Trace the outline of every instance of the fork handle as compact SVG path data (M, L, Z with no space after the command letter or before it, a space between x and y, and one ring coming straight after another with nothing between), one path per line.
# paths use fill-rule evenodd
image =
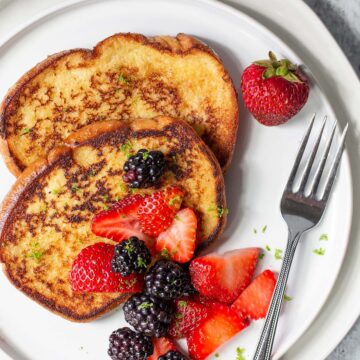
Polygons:
M298 242L303 232L298 232L293 234L289 231L289 236L280 273L276 284L274 292L265 322L257 348L254 356L254 360L270 360L276 330L281 307L289 274Z

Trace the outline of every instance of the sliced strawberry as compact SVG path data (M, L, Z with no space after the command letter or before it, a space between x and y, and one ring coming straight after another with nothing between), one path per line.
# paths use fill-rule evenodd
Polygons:
M202 320L206 319L209 314L210 309L203 304L194 301L187 298L184 298L176 300L175 305L175 318L170 327L168 332L171 337L176 338L182 338L186 337L189 333L197 327Z
M149 236L157 237L162 232L166 230L171 224L177 211L180 207L184 193L182 189L176 186L172 186L162 190L158 191L144 198L138 210L138 216L142 231Z
M232 308L241 316L246 318L247 317L254 320L262 318L266 316L268 309L276 283L275 275L271 270L266 270L255 278L251 283L241 294L237 300L233 303Z
M162 355L166 354L168 351L173 350L177 350L177 349L174 343L169 339L165 337L161 337L163 338L153 338L154 351L153 354L146 360L158 360L158 358Z
M176 215L170 227L159 235L156 242L156 251L161 252L166 250L170 257L175 261L182 263L190 261L193 256L195 248L196 238L197 219L193 210L189 208L186 208L179 211Z
M150 249L153 243L152 239L143 233L139 222L137 218L137 212L144 197L138 194L133 196L129 195L125 196L122 200L116 203L108 210L102 211L94 216L91 225L91 230L95 235L111 239L119 242L132 236L135 236L146 242Z
M211 312L207 318L201 322L197 328L191 332L187 338L187 342L190 356L192 360L203 360L220 346L246 327L248 325L247 322L237 315L236 312L226 305L222 304L214 304L211 308Z
M193 285L200 294L214 300L226 303L231 303L236 300L241 293L249 284L252 278L257 262L259 254L259 248L244 248L227 252L222 255L214 253L194 259L190 265L190 273Z
M121 276L119 273L116 273L111 270L111 261L114 254L114 245L99 242L89 246L81 250L81 251L74 260L70 274L70 281L73 292L107 292L130 293L142 291L142 277L133 275L126 277Z

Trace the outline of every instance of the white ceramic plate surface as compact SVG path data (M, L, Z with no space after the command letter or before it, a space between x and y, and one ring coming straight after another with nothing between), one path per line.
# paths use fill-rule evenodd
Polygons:
M92 47L101 39L116 32L139 32L147 35L164 34L176 35L179 31L195 35L213 47L223 60L238 89L241 70L255 59L263 58L269 49L296 62L302 63L291 50L266 29L241 13L222 5L206 1L118 1L110 0L103 2L93 1L70 6L31 23L0 48L0 97L25 71L51 53L74 47ZM281 262L274 257L274 249L284 249L287 234L286 227L279 213L279 200L301 138L313 112L317 112L319 120L315 126L320 127L320 118L326 113L331 123L336 117L314 80L310 98L302 112L290 123L281 127L269 128L257 124L241 106L238 144L231 168L226 175L227 191L230 213L229 223L222 241L215 245L219 251L250 246L270 247L259 267L259 271L264 268L279 269ZM282 355L300 336L311 323L329 294L341 265L346 248L351 217L352 190L349 163L345 156L332 199L322 224L306 236L300 245L289 283L287 294L294 298L284 306L275 347L276 358ZM1 305L0 310L0 346L16 360L36 360L52 358L56 360L79 359L105 359L108 334L125 323L120 309L90 324L72 324L50 313L28 299L9 284L2 274L0 280ZM261 329L262 321L254 323L218 351L222 359L234 359L236 347L245 348L245 356L250 359ZM2 198L14 180L2 162L0 168L1 178L0 197ZM315 255L312 250L321 247L327 249L324 256ZM328 234L329 241L318 241L322 233ZM260 230L266 225L267 229L264 233Z

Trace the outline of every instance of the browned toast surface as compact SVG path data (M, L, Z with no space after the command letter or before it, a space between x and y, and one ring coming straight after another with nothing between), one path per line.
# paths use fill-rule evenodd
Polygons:
M46 155L53 147L61 145L65 138L83 126L99 121L115 119L124 120L131 118L151 118L158 115L167 115L183 119L192 125L214 152L222 167L226 167L230 161L235 144L238 121L238 108L236 94L231 79L218 58L206 45L187 35L180 34L175 37L163 36L149 38L139 34L116 34L102 41L93 50L76 49L53 55L36 66L23 76L8 93L2 103L0 111L1 150L11 171L17 175L38 158Z
M51 151L47 158L39 159L21 175L8 195L3 202L0 215L0 257L5 272L13 284L30 297L54 312L71 320L80 321L90 320L110 310L124 300L124 296L116 293L103 294L99 293L87 294L74 293L71 289L68 277L74 259L81 249L98 241L113 242L96 236L90 231L90 222L95 213L107 207L128 193L128 189L122 178L122 168L129 154L144 148L151 150L160 149L171 161L171 165L162 178L161 186L179 183L185 190L184 206L194 208L199 218L198 242L203 246L219 237L225 224L226 213L219 218L217 208L225 208L224 184L221 169L212 153L191 128L183 122L167 117L159 117L151 120L111 121L100 122L85 127L70 137L66 145ZM139 192L152 192L150 188Z

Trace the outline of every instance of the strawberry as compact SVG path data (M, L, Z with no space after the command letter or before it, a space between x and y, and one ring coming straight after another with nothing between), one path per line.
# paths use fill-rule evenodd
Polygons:
M91 230L95 235L111 239L119 242L132 236L136 236L140 239L145 241L150 249L152 246L152 240L142 232L137 216L138 209L144 198L138 194L136 195L126 195L123 199L116 203L108 210L102 211L94 216L91 225Z
M252 282L241 294L237 300L233 303L232 308L241 316L245 318L247 317L254 320L266 317L267 312L272 296L276 283L275 275L271 270L266 270L255 278Z
M142 231L146 234L150 236L156 237L170 226L176 213L180 207L184 193L182 189L176 186L171 186L163 190L158 191L144 198L138 209L138 216Z
M248 323L240 317L238 316L236 312L226 305L222 304L215 304L211 306L211 311L208 317L200 323L198 327L196 328L188 335L187 340L188 348L191 359L196 360L202 360L206 358L220 346L246 327L247 327Z
M182 263L190 261L193 256L195 248L196 238L197 219L193 210L189 208L186 208L179 211L176 215L170 227L159 235L156 242L156 251L161 252L166 251L173 260Z
M259 254L259 248L244 248L227 252L222 255L214 253L194 259L191 263L189 268L192 282L196 290L202 295L214 300L226 303L232 303L249 284L252 278L257 262Z
M186 298L182 298L175 301L175 318L170 326L168 333L171 337L176 338L182 338L186 337L189 333L197 327L202 320L206 319L209 314L210 309L203 304Z
M130 293L142 291L142 282L140 276L131 275L127 277L123 277L118 273L113 272L111 269L111 261L114 254L114 246L109 244L99 242L82 249L73 262L70 274L70 281L73 292L107 292Z
M166 354L168 351L173 350L177 350L176 346L175 345L172 341L165 337L160 337L162 338L153 338L154 351L152 355L146 359L149 360L158 360L158 358L162 355Z
M269 56L270 60L264 60L256 61L245 69L242 75L241 86L244 103L253 116L261 123L268 126L278 125L286 122L298 113L305 104L308 98L309 92L309 85L307 80L296 65L292 64L288 59L277 60L274 54L270 51Z

